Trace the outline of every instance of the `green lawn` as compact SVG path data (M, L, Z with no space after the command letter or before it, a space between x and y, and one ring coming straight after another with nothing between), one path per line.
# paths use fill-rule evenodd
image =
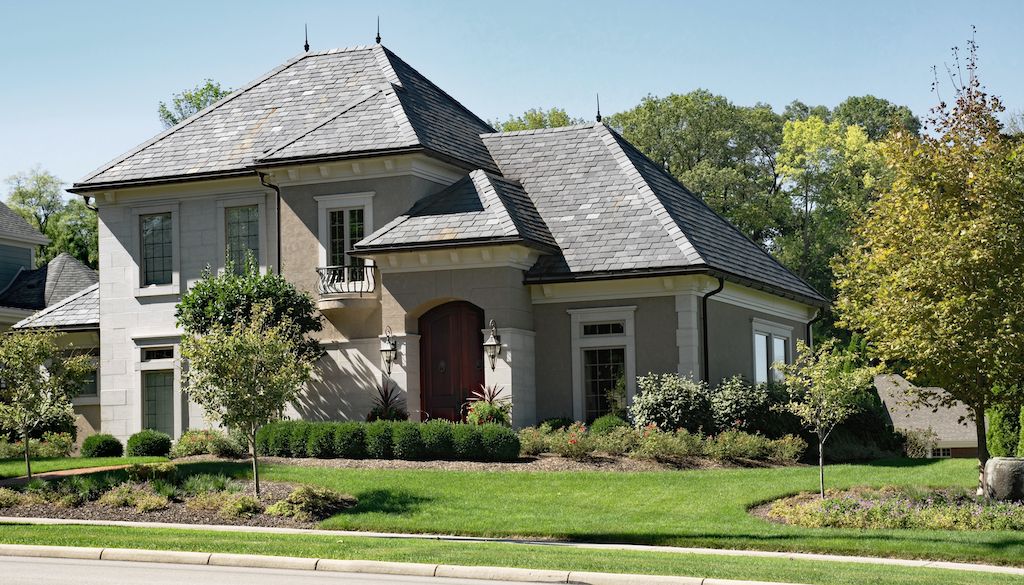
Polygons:
M168 459L161 457L113 457L91 458L72 458L51 458L33 459L31 463L33 474L72 469L130 464L135 463L144 463L164 461ZM25 475L25 464L23 459L0 459L0 479L19 477Z
M443 541L302 535L235 534L219 532L84 526L47 527L5 524L0 531L0 542L8 543L203 551L346 559L356 559L453 564L674 575L803 583L815 585L950 585L963 583L975 585L1024 584L1024 579L1003 575L916 568L890 567L843 563L624 551L571 550L566 548L490 543L456 543Z
M1009 532L900 531L871 531L800 528L769 523L746 513L750 505L816 487L817 468L733 469L635 473L601 473L448 472L425 470L330 469L279 465L265 466L264 479L318 484L358 496L360 503L354 509L323 522L324 528L495 536L546 537L584 541L797 551L969 561L1024 565L1024 534ZM825 480L833 487L894 484L925 486L970 486L976 479L976 462L969 460L937 460L913 462L897 461L863 465L829 466ZM228 466L227 471L247 474L244 462Z

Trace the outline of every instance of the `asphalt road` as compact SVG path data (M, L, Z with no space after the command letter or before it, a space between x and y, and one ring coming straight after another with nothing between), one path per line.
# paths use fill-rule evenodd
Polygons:
M483 581L475 580L320 572L296 570L260 569L131 562L11 557L2 557L0 561L0 585L132 585L206 585L321 585L332 583L351 585L413 584L436 585L496 585L512 583L503 581Z

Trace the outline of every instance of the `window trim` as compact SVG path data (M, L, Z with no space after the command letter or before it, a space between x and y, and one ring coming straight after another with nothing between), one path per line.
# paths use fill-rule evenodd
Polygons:
M227 253L226 212L227 208L256 206L259 223L259 252L257 260L261 272L268 271L267 252L267 234L266 195L250 195L245 196L217 199L217 227L218 251L216 255L218 273L223 273L226 265Z
M631 403L636 391L636 355L635 332L635 313L637 306L626 306L569 309L571 334L573 408L573 417L577 420L585 420L585 403L583 367L583 350L588 349L615 348L620 347L624 348L627 404ZM624 326L624 334L599 335L583 336L583 324L601 323L620 320Z
M131 215L133 240L132 247L132 254L135 265L135 277L134 296L141 297L171 295L177 295L181 293L180 216L180 205L175 202L166 204L131 208ZM141 222L143 216L158 214L170 213L171 219L171 230L172 276L171 283L159 285L144 285Z
M314 197L318 206L318 267L329 267L328 261L329 241L330 237L329 216L331 211L346 210L356 208L363 208L364 233L367 236L374 232L373 211L373 199L375 192L370 191L356 193L327 195ZM366 265L371 267L374 263L367 258Z
M775 370L771 366L778 361L792 362L794 351L793 327L758 318L752 318L752 325L751 339L752 347L752 364L751 379L756 383L763 383L777 381ZM757 379L757 335L767 336L768 380L762 382ZM778 360L774 354L774 339L784 339L787 354L782 360Z
M137 413L140 426L135 430L141 430L141 423L144 419L145 411L144 383L145 373L151 371L173 371L173 416L174 432L171 439L177 439L188 425L188 419L187 398L184 392L180 347L180 335L155 335L151 336L132 337L136 347L135 362L135 377L137 385L138 395ZM168 346L173 347L173 358L142 360L144 349L164 348Z
M98 353L98 348L95 349L96 354L90 353L90 366L95 371L96 387L96 394L83 395L79 394L72 398L72 402L73 406L87 406L100 404L100 397L102 390L101 362Z

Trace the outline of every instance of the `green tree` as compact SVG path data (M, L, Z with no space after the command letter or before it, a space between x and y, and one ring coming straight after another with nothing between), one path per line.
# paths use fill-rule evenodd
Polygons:
M921 125L920 121L908 107L894 104L888 100L870 95L863 96L851 96L838 105L832 112L833 118L846 126L855 125L860 126L865 132L870 140L876 141L886 137L891 130L900 129L915 134L919 132Z
M36 167L29 171L16 174L7 179L9 190L7 202L10 208L20 214L34 227L45 235L52 218L61 212L65 206L63 185L60 179L51 173Z
M812 116L820 118L826 122L831 121L832 113L828 107L821 105L811 106L798 100L794 100L785 106L782 116L785 121L799 121L806 120Z
M82 200L72 199L49 222L47 233L52 243L45 247L39 263L48 262L61 253L66 252L88 266L94 269L98 268L98 218L96 212L88 208Z
M182 298L176 308L177 325L190 334L201 335L211 332L216 325L227 330L237 322L252 320L254 309L259 306L265 307L270 313L268 323L286 323L291 338L302 354L314 359L322 355L323 351L317 340L310 337L310 333L321 331L323 327L312 298L281 276L269 271L262 273L250 254L243 271L239 272L228 267L221 274L215 274L207 267L201 278Z
M1007 118L1005 126L1007 132L1011 135L1018 136L1024 134L1024 110L1018 110L1006 116Z
M1009 388L1024 378L1024 245L1024 210L1020 197L1024 190L1024 146L1002 134L998 116L1003 109L999 99L984 93L978 80L976 51L972 41L965 86L957 88L955 104L936 106L921 136L906 132L894 132L882 145L883 156L894 174L891 186L881 194L855 232L854 242L836 266L841 322L863 333L882 360L906 363L909 378L926 382L915 387L917 401L937 406L948 406L958 401L968 405L977 428L978 456L982 469L989 456L986 444L985 411L1008 398L998 388Z
M609 123L650 158L664 165L669 172L756 242L765 244L778 235L789 212L789 203L782 191L782 181L776 159L782 136L783 119L768 106L761 104L749 108L736 106L723 97L701 89L685 94L672 94L663 98L647 96L635 108L609 117Z
M20 173L9 178L8 205L51 240L50 244L43 247L42 253L37 256L37 264L42 265L65 251L93 269L98 268L98 237L96 213L78 199L65 200L62 182L58 177L37 167L27 172Z
M797 343L797 356L792 364L778 362L772 366L784 374L784 383L790 395L790 400L783 408L798 417L806 427L816 435L819 443L819 485L821 498L825 498L824 467L825 444L835 428L860 410L876 369L862 364L859 357L837 348L834 340L828 340L813 351L801 341Z
M229 326L216 323L204 334L189 333L182 338L181 351L189 366L186 376L187 392L191 400L203 407L208 419L245 434L251 456L255 496L259 498L260 484L255 443L257 433L262 426L278 419L285 405L294 400L303 386L311 378L312 358L295 342L291 322L275 318L271 307L257 305L246 319L239 319Z
M70 356L60 350L56 342L57 335L54 331L38 330L8 332L0 336L0 427L17 430L24 444L24 455L27 477L31 479L30 435L34 429L52 420L67 416L73 410L72 399L76 390L89 368L89 357L84 355Z
M230 94L232 90L228 88L222 88L220 84L210 79L206 79L195 87L173 95L169 105L161 101L158 107L158 116L166 129L174 126Z
M1017 404L998 404L989 409L987 414L988 426L986 444L991 457L1014 457L1018 451L1018 444L1020 433L1020 422L1019 417L1021 406Z
M518 116L509 115L505 121L495 120L490 124L501 132L541 129L561 127L585 123L584 119L571 117L564 109L554 107L547 110L536 108L530 109Z

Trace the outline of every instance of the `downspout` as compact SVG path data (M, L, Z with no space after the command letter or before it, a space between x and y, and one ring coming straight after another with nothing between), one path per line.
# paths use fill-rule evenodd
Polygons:
M707 302L710 297L719 293L723 290L725 282L723 278L717 277L718 285L715 289L701 296L701 316L702 338L701 354L702 358L702 378L705 382L709 382L708 329L708 319Z
M819 308L816 312L815 317L806 324L806 343L809 349L814 349L813 334L813 324L823 319L825 315L825 311Z
M273 190L276 195L276 258L277 262L276 271L279 276L281 273L281 266L282 262L281 255L281 223L282 199L280 187L272 183L268 182L267 177L268 175L259 171L255 171L262 185Z

